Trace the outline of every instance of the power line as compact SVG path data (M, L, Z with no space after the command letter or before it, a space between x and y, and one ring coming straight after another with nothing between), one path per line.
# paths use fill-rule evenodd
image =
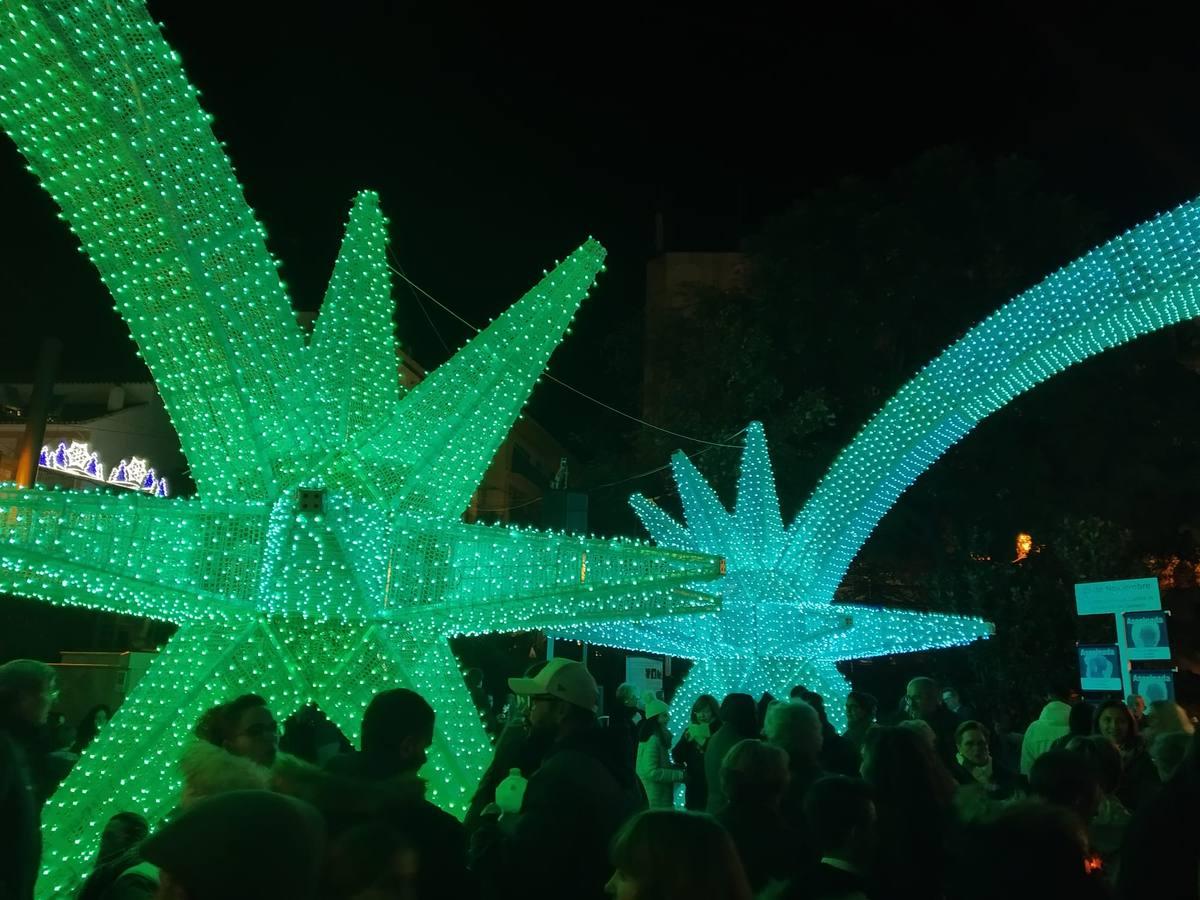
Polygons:
M671 430L648 421L619 409L586 393L554 376L547 371L542 374L547 379L571 391L581 397L613 413L646 427L676 438L712 447L720 447L732 449L741 449L740 445L711 441ZM454 311L413 281L397 267L390 266L393 272L403 279L409 286L411 290L419 292L443 310L476 333L480 333L481 329Z

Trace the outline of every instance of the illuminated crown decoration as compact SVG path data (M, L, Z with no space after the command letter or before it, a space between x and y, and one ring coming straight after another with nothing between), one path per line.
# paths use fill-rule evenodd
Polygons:
M159 478L145 460L135 456L128 460L122 459L105 479L105 469L96 452L85 442L73 441L69 447L62 441L53 452L48 446L43 446L39 458L39 466L63 472L70 475L133 490L142 491L157 497L166 497L170 494L167 478Z

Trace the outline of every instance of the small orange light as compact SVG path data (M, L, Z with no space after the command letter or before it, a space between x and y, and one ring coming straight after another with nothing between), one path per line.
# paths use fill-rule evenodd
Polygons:
M727 564L725 558L721 558L719 564L719 573L722 577L726 574L727 570Z

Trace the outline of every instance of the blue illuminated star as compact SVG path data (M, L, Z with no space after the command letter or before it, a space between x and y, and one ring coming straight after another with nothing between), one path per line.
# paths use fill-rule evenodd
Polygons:
M657 544L722 556L728 567L720 586L723 605L715 612L572 629L567 637L652 654L693 659L694 665L673 699L672 717L685 722L693 700L703 692L720 697L735 691L784 697L793 685L803 685L823 695L832 721L840 725L848 684L835 665L840 661L964 645L992 633L992 625L981 618L843 604L813 599L787 550L793 541L804 538L803 515L789 528L784 527L762 425L756 422L747 428L735 508L727 511L712 488L685 455L677 452L671 464L683 506L685 526L640 494L630 501Z

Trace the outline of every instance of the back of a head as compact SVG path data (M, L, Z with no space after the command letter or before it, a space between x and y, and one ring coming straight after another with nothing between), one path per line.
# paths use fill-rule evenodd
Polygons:
M151 836L141 846L142 857L158 867L185 891L189 900L261 900L266 897L315 898L325 847L324 826L319 814L310 805L290 797L266 791L237 791L202 800Z
M719 715L724 727L731 727L735 733L744 737L754 737L757 733L757 709L755 701L749 694L741 693L731 693L725 697L721 704Z
M1110 742L1100 735L1074 736L1068 744L1066 750L1077 754L1090 769L1102 791L1108 794L1114 793L1120 785L1122 774L1122 762L1120 753Z
M1035 760L1029 774L1030 792L1048 802L1073 811L1085 819L1093 815L1099 802L1100 784L1092 765L1081 764L1081 754L1064 748L1046 751Z
M809 832L816 844L817 851L823 855L845 849L855 832L874 827L874 807L872 789L862 780L840 775L832 775L817 779L806 791L803 803L805 821Z
M636 707L638 704L639 696L637 686L627 682L619 685L615 692L615 699L618 704L630 707Z
M812 707L817 714L822 726L828 725L828 717L823 698L820 694L810 691L806 691L798 698L790 698L794 700L798 699Z
M711 817L697 813L668 810L649 810L640 813L626 823L614 839L612 856L614 866L637 885L637 896L666 900L751 900L751 891L736 849L727 832Z
M1095 713L1094 707L1086 701L1080 700L1071 707L1069 718L1069 733L1073 735L1091 735Z
M935 814L949 810L957 786L931 746L916 730L903 727L876 727L868 731L865 743L862 771L863 779L873 788L879 808L897 814L912 815Z
M1089 883L1085 862L1087 853L1086 832L1078 818L1064 808L1028 799L1003 807L992 819L966 826L961 832L952 853L947 892L951 900L1058 900L1090 896Z
M1056 678L1051 680L1047 686L1046 693L1047 702L1057 701L1069 703L1072 697L1076 694L1075 687L1076 683L1066 678Z
M767 710L764 725L764 733L768 742L787 751L791 755L814 759L822 748L822 735L821 722L817 711L804 701L791 700L784 702L774 702Z
M432 707L416 692L403 688L398 688L375 694L363 715L361 742L363 753L384 754L395 752L406 738L429 736L433 732L435 717Z
M940 686L936 680L928 676L919 676L910 680L907 685L908 690L918 689L922 692L928 692L937 695L940 699L941 693Z
M720 771L721 786L730 804L771 802L780 799L789 782L788 757L784 750L756 739L745 739L732 746L722 761Z
M5 717L11 714L23 695L42 690L55 683L56 677L55 670L47 664L39 661L26 659L14 659L0 666L0 717Z

